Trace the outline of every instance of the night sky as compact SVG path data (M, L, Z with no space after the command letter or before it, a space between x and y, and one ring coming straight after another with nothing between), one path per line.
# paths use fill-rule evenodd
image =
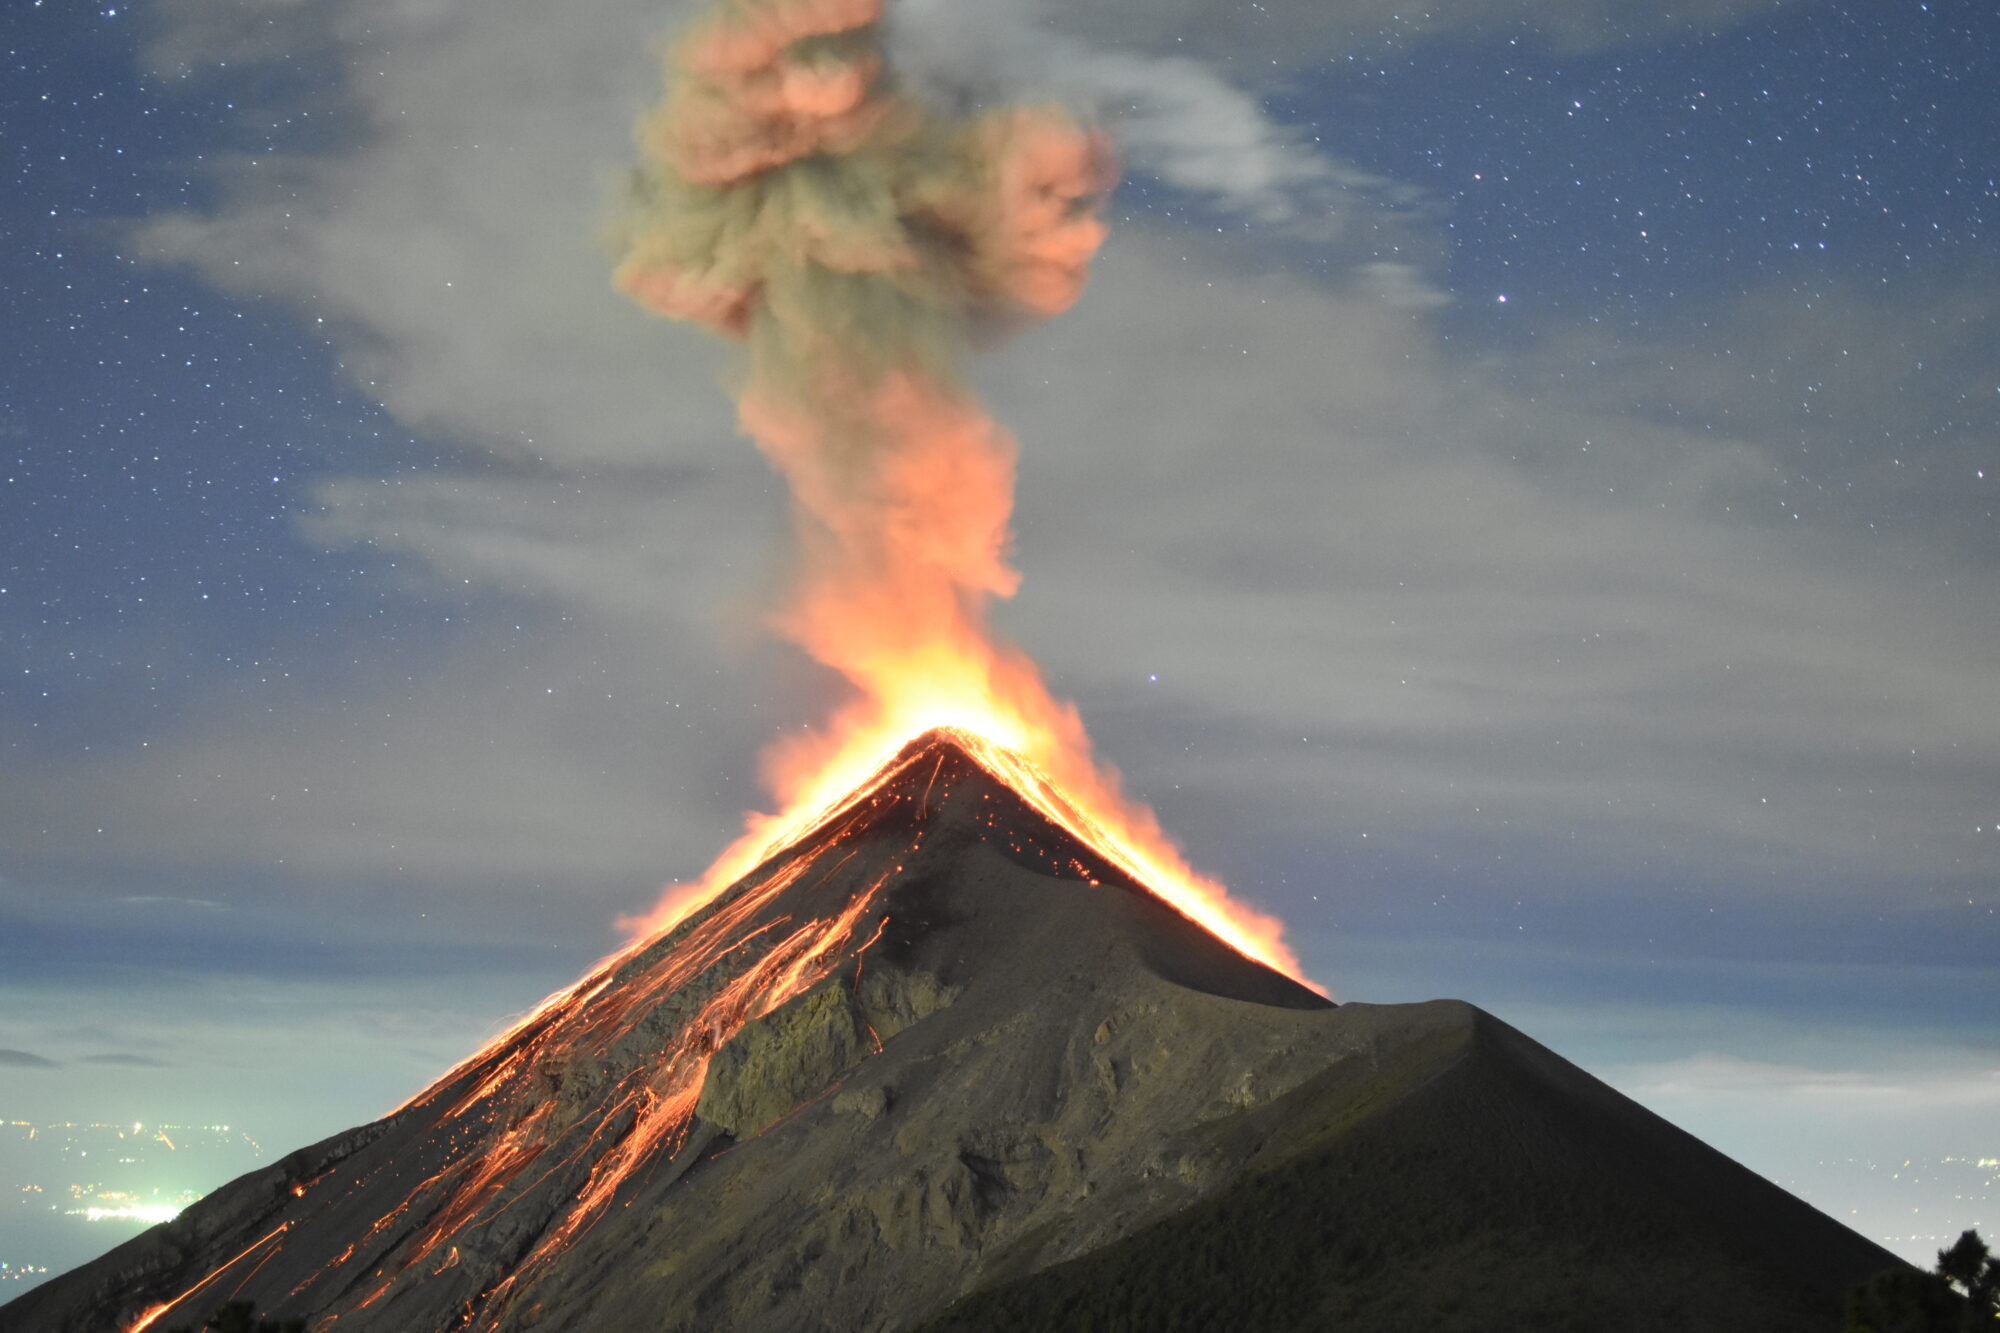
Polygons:
M1095 109L1125 165L1098 274L1076 310L981 359L979 385L1022 442L1017 558L1026 584L1000 617L1199 866L1283 918L1310 972L1343 999L1478 1002L1738 1158L1913 1258L1998 1215L2000 1008L2000 247L2000 18L1984 0L1707 0L1686 23L1637 0L1438 0L1415 14L1387 2L904 0L892 40L906 78L940 99L1052 98ZM599 232L680 5L630 0L232 0L103 5L17 0L0 13L0 229L0 1120L234 1120L280 1151L380 1114L619 941L616 919L707 864L760 799L756 755L777 733L824 717L840 688L762 627L789 560L783 488L732 426L721 349L613 294Z

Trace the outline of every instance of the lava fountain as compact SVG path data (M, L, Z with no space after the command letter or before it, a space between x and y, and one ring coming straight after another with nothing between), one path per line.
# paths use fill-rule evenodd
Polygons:
M1175 907L1251 957L1299 977L1277 921L1231 900L1219 884L1192 872L1148 808L1122 795L1116 772L1096 761L1075 707L1052 696L1031 660L993 633L986 609L1020 583L1008 562L1016 441L985 412L958 373L973 337L1065 311L1078 297L1106 227L1097 214L1115 179L1105 139L1060 108L1012 106L961 119L939 114L896 90L879 39L883 0L724 0L670 49L665 96L637 130L643 158L616 230L616 286L652 313L698 323L745 347L737 388L740 425L789 483L801 555L795 591L775 617L776 629L854 685L857 697L819 732L783 740L765 758L779 812L752 816L745 832L696 882L672 887L653 911L629 924L638 936L657 935L750 869L917 734L942 725L973 734L1040 771L1035 781L1062 792L1068 825Z

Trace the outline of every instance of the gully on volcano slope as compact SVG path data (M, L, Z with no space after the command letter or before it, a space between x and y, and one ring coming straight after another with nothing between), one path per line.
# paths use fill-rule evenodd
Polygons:
M741 880L678 924L623 951L556 996L384 1120L404 1147L380 1163L347 1157L294 1187L288 1216L263 1215L261 1234L197 1283L146 1310L126 1332L140 1333L240 1291L284 1249L336 1256L298 1278L280 1305L315 1311L319 1328L348 1312L394 1306L401 1289L445 1280L457 1287L458 1327L489 1327L515 1305L556 1258L619 1202L622 1188L679 1169L711 1059L736 1032L845 968L858 989L867 954L887 929L889 889L916 863L940 809L957 785L979 774L1013 794L1034 818L1009 817L991 804L979 807L980 834L1017 862L1087 885L1142 886L1129 857L1027 761L968 731L941 728L916 739ZM398 1202L374 1219L319 1199L328 1194ZM876 1051L884 1036L868 1027Z

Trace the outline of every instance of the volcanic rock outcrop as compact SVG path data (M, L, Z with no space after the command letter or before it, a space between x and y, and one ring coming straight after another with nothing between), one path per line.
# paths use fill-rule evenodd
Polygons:
M1570 1329L1826 1330L1845 1290L1897 1260L1467 1004L1337 1005L1220 943L1048 819L951 732L920 737L811 830L664 936L611 960L397 1112L238 1179L171 1221L0 1308L3 1333L118 1333L193 1324L230 1298L338 1333L442 1333L446 1330Z

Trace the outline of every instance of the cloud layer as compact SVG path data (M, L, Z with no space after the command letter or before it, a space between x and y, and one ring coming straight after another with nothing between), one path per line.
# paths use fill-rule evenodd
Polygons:
M1928 512L1973 456L1932 450L1921 474L1850 447L1796 521L1800 384L1828 387L1810 410L1847 440L1909 432L1926 399L1894 389L1897 365L1952 365L1967 326L1991 322L1995 284L1961 286L1941 320L1933 290L1837 294L1815 312L1756 289L1629 340L1593 324L1551 325L1533 350L1455 352L1425 312L1441 298L1436 264L1342 246L1340 233L1401 234L1423 253L1423 210L1269 122L1220 36L1199 63L1165 46L1214 19L1203 6L1036 27L1021 9L911 4L896 38L919 83L975 95L975 68L1107 108L1129 159L1187 196L1252 216L1325 225L1327 277L1262 276L1248 243L1132 217L1115 233L1097 286L1078 310L989 361L982 379L1024 444L1019 559L1029 582L1006 620L1148 790L1254 877L1248 843L1345 837L1535 844L1584 873L1634 866L1786 895L1815 873L1833 895L1976 884L1989 858L2000 709L1991 705L1995 607L1965 535L1835 512L1854 478L1888 470L1912 512ZM810 718L832 687L761 645L760 608L781 565L781 501L754 452L734 436L711 349L622 307L593 242L610 180L656 72L633 48L675 17L657 5L598 0L550 27L515 0L465 10L354 1L176 10L156 51L163 66L335 45L357 57L341 91L354 134L339 150L224 163L217 209L143 220L144 252L330 320L351 374L410 427L462 443L466 464L395 481L328 468L302 541L392 554L406 591L456 618L421 680L393 679L360 650L334 705L281 693L281 726L219 701L137 759L81 759L24 801L53 856L117 857L64 811L116 809L123 852L281 860L349 873L478 875L500 866L660 879L686 872L769 729ZM1438 24L1541 23L1579 42L1626 31L1636 12L1610 3L1591 9L1441 7ZM1259 840L1212 835L1203 806L1259 822ZM1718 325L1770 364L1718 357ZM1716 5L1715 23L1763 7Z

